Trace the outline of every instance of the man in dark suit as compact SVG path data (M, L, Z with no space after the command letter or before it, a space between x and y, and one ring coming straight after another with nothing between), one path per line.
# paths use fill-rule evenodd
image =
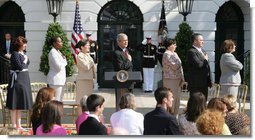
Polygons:
M173 95L170 89L169 89L165 87L160 87L155 91L154 95L157 102L156 108L152 111L146 114L144 118L144 135L181 135L181 131L180 130L177 122L176 117L169 113L168 110L172 108L173 99Z
M117 71L123 70L128 71L132 71L133 66L132 61L132 56L131 56L127 47L128 45L128 37L126 34L122 33L121 33L117 35L117 45L115 52L114 50L113 59L114 70ZM128 87L130 88L116 88L116 111L120 109L119 107L119 103L122 96L123 95L126 93L132 92L133 88L134 88L134 84L132 83L125 83L131 86Z
M12 51L13 51L13 44L11 39L11 35L10 33L6 33L5 36L5 40L2 42L1 42L0 46L1 44L0 48L1 49L0 53L1 51L1 56L7 59L10 59Z
M107 135L107 130L105 126L103 124L100 119L101 119L102 113L104 109L104 105L103 105L105 100L104 99L101 95L93 94L87 98L87 107L90 113L87 119L82 123L81 124L79 130L79 135Z
M191 50L190 48L187 54L188 75L187 81L188 83L188 89L190 92L190 97L193 93L198 92L202 92L205 96L207 101L208 95L208 87L211 87L212 85L211 79L210 68L208 60L208 56L206 52L202 49L204 43L202 34L196 33L192 35L192 39L193 43Z

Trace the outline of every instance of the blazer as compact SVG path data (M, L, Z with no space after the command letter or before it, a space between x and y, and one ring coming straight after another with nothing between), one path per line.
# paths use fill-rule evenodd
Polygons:
M95 73L96 69L95 71L94 61L92 57L91 57L89 53L85 54L81 52L78 54L77 61L78 74L76 78L77 80L82 79L89 79L93 80L94 77L95 79Z
M0 49L0 55L5 58L5 54L7 54L6 44L6 40L5 40L1 42L0 47L1 51ZM11 40L9 53L10 53L11 55L14 50L13 46L13 42Z
M65 58L63 58L62 54L57 50L53 47L49 53L48 55L49 65L50 68L47 77L47 83L53 85L65 85L66 79L66 71L65 67L67 64L67 62Z
M177 79L181 78L184 79L182 64L180 58L179 58L177 53L173 53L170 51L166 50L164 54L163 55L162 61L163 67L163 78L173 79Z
M164 109L165 108L160 107L156 107L154 110L146 114L144 118L144 130L143 134L146 135L181 135L181 134L176 118Z
M233 54L229 53L223 53L220 60L220 67L221 71L220 84L239 84L241 83L241 79L240 72L239 72L243 67L243 65L237 60L236 59Z
M198 50L193 46L192 48L188 50L187 55L187 62L188 74L187 78L188 86L189 89L193 87L196 87L201 88L211 86L211 80L210 67L208 62ZM207 53L202 49L202 51L205 55Z
M113 56L113 60L114 70L117 71L121 70L132 71L133 65L131 61L125 56L125 54L121 48L117 46L116 50L114 52Z
M82 135L107 135L107 130L105 126L97 120L94 118L89 116L80 126L79 131L79 133L77 134Z

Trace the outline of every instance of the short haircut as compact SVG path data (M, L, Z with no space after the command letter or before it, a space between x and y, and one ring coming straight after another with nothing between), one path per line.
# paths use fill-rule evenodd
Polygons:
M81 49L81 46L85 46L89 41L89 40L84 39L82 40L81 40L77 43L75 47Z
M227 107L228 111L231 111L237 107L237 101L236 97L230 94L225 96L224 95L223 100Z
M216 98L213 98L209 101L207 105L207 109L214 109L224 112L226 104L221 100L223 99L219 98L215 97Z
M85 95L81 98L80 103L80 105L82 109L83 113L85 111L88 111L87 104L87 97L89 96Z
M127 35L123 33L119 33L117 36L117 42L118 42L125 37L129 37Z
M55 43L56 43L58 38L62 38L59 36L55 36L51 38L50 43L52 46L54 42Z
M203 135L221 135L224 124L224 118L223 114L219 111L215 110L205 110L198 118L196 121L196 126L198 131Z
M201 36L203 35L199 33L195 33L193 34L191 40L192 38L192 42L193 42L199 37L197 36Z
M204 95L200 92L196 92L192 94L188 100L187 107L186 112L185 110L185 115L188 121L195 122L199 115L203 113L202 112L206 109L206 100Z
M98 106L102 106L105 100L103 97L103 96L95 94L91 94L87 99L87 107L90 112L95 112L96 111L96 107Z
M61 117L62 119L64 109L63 108L63 103L59 101L56 100L52 100L50 101L46 104L42 110L42 116L41 121L42 119L43 131L44 133L48 133L51 132L52 129L54 124L62 125L61 124Z
M167 38L164 42L165 47L167 48L173 44L176 44L176 40L171 38Z
M19 36L15 39L14 44L14 49L17 51L25 44L28 42L26 38L22 36Z
M154 93L154 96L157 102L157 104L162 104L164 98L167 98L169 96L169 92L171 92L172 94L172 92L169 88L163 87L159 87L159 89L158 87Z
M226 40L222 43L221 48L222 53L230 53L233 49L235 45L234 41L231 39L227 39L229 40Z
M122 109L129 108L134 110L136 108L135 101L135 96L133 94L129 93L128 93L124 95L123 95L120 100L119 107L120 105L120 109Z

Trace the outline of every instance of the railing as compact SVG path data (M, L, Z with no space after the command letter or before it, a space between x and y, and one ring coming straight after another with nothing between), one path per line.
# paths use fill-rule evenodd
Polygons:
M10 60L7 59L2 57L1 55L0 58L0 84L7 84L9 79L10 64Z

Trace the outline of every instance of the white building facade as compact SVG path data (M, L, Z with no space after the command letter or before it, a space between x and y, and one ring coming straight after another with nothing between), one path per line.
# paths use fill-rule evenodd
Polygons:
M239 55L242 54L251 49L251 19L250 0L194 0L192 13L187 16L187 22L191 27L194 32L202 33L204 37L204 48L209 55L211 70L213 78L215 77L216 65L217 61L215 57L219 56L219 51L220 44L224 38L232 38L241 42L238 47L242 48ZM153 44L159 45L157 44L157 37L162 0L84 0L80 0L80 12L84 31L93 31L92 38L99 41L101 39L107 37L102 35L103 26L108 21L100 22L100 17L104 17L103 12L116 1L127 2L137 10L140 10L141 18L141 34L137 42L139 42L147 35L152 35ZM45 0L12 0L12 2L19 6L24 14L25 19L24 24L24 28L25 36L28 40L28 44L27 53L31 62L29 67L30 77L32 82L40 81L45 83L46 77L43 73L39 71L40 58L45 40L45 37L49 24L53 22L53 17L48 14L47 6ZM167 25L170 37L174 37L179 29L179 24L183 22L183 16L178 13L178 9L176 4L176 0L165 0L165 10ZM57 20L62 26L67 35L68 39L71 40L71 36L74 18L76 0L64 0L63 6L61 14L57 18ZM159 64L155 71L155 89L157 86L157 82L162 79L161 74L161 68ZM231 15L227 10L231 11L231 6L240 10L240 12L236 15ZM229 32L223 29L232 24L231 19L237 24L242 27L237 27L229 28ZM11 1L5 0L0 0L0 7ZM225 16L227 19L229 14L229 19L225 25L221 19ZM99 48L103 48L104 41L101 44L101 47L99 42ZM228 7L222 11L223 6ZM103 78L100 74L97 78ZM235 35L240 35L241 32L241 38ZM71 78L68 80L73 80L76 78ZM100 87L104 87L103 82ZM236 17L236 20L230 17ZM238 29L243 31L234 31ZM4 24L3 22L0 26Z

